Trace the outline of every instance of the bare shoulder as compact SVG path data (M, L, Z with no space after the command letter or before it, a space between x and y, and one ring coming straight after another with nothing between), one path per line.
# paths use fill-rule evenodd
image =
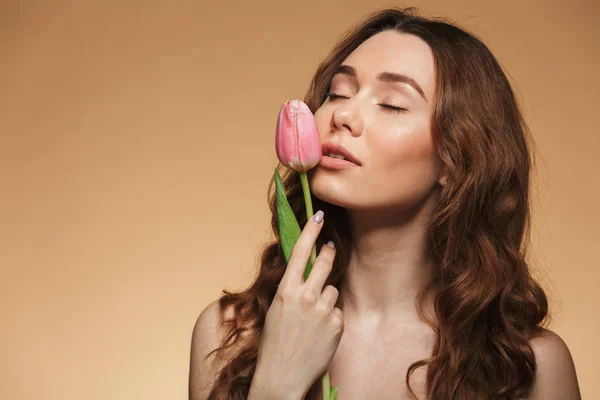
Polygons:
M553 331L545 329L541 329L528 341L535 354L537 368L529 399L534 400L542 399L547 400L580 400L581 398L573 359L568 347L562 338Z
M189 400L206 400L214 383L217 374L224 364L225 358L214 353L207 357L209 353L221 346L221 341L223 340L225 332L221 315L219 300L215 300L205 307L197 319L192 334L189 379ZM226 320L233 317L233 310L228 307L223 318Z

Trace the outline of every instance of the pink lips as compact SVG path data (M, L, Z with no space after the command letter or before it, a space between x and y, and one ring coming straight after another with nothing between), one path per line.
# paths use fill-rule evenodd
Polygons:
M350 168L359 166L350 161L337 158L329 157L324 155L320 161L319 165L325 168L334 169L336 170Z
M322 154L325 155L329 153L332 153L344 156L347 160L359 166L361 165L361 162L348 150L342 144L330 143L324 143L322 146Z

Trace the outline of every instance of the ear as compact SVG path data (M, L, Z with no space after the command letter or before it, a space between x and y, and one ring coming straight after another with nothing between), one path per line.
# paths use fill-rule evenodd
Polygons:
M445 186L447 182L447 174L448 174L446 166L443 166L439 177L438 182L441 186Z

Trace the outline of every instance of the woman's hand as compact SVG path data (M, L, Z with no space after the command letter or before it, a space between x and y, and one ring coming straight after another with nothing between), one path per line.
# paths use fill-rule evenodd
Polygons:
M343 311L335 306L339 293L333 285L323 286L331 271L336 251L327 245L323 246L306 281L302 278L312 250L323 224L311 218L304 228L292 251L289 262L274 299L267 313L259 347L256 373L264 384L270 387L277 387L276 391L285 398L303 398L317 378L325 372L340 342L344 329ZM323 216L322 210L314 214Z

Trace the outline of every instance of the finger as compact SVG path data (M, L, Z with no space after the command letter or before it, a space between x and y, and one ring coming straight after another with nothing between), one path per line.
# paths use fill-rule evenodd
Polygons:
M298 285L302 284L304 273L314 245L323 225L323 211L319 210L313 217L309 218L293 248L288 264L280 285L283 286L289 284Z
M321 295L322 298L329 307L332 311L333 310L336 304L337 300L339 296L339 292L337 288L333 285L329 285L324 288L324 289Z
M339 308L335 307L332 313L333 317L333 322L339 334L343 334L343 333L345 329L345 323L343 311Z
M311 286L319 293L321 293L324 285L331 272L336 250L326 244L322 248L308 277L305 284Z

